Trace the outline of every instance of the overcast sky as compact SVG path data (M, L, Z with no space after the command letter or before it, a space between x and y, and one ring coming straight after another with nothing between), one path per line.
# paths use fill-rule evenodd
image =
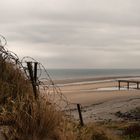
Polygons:
M25 56L30 56L35 58L40 61L48 68L140 68L140 0L0 0L0 34L6 37L8 43L7 48L17 53L20 57Z

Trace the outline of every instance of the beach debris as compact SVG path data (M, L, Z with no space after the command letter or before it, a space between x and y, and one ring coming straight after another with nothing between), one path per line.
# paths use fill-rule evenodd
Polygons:
M125 120L133 120L140 121L140 106L138 109L138 107L130 111L122 113L121 111L116 112L115 114L116 116Z

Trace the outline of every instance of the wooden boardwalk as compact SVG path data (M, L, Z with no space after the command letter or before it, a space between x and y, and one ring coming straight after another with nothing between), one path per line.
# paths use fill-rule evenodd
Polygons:
M139 89L140 89L139 87L140 83L140 81L136 80L118 80L118 87L120 91L121 87L121 83L126 83L127 84L127 88L129 91L130 87L130 84L136 84L136 89Z

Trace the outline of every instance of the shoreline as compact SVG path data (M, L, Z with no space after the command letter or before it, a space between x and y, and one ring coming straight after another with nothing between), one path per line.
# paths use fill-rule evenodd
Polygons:
M83 107L82 110L83 117L86 121L85 122L94 122L111 120L114 121L114 120L119 121L120 119L115 116L115 113L121 111L125 112L140 106L140 91L135 89L131 90L118 90L117 88L114 90L105 90L105 88L110 88L117 87L118 85L117 79L122 78L135 79L139 78L140 80L140 77L134 76L127 76L123 77L119 76L114 76L112 77L107 78L109 77L89 78L85 79L87 80L81 79L74 80L76 79L71 80L76 83L67 83L70 80L62 81L66 83L62 86L60 84L60 88L62 92L66 97L70 103L75 104L69 107L72 109L72 114L76 120L77 118L78 120L78 114L76 109L76 105L78 102ZM124 82L123 86L127 86ZM103 88L103 90L99 90L97 89Z
M104 81L102 82L106 81L111 80L109 81L116 80L123 78L122 79L134 78L138 78L139 77L140 79L140 76L99 76L101 77L97 77L85 78L79 78L65 79L53 80L55 84L60 85L74 84L79 83L95 82L101 82Z

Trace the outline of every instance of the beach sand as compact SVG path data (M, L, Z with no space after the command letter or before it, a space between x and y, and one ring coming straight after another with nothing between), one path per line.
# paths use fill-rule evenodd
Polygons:
M118 88L118 83L116 79L116 78L112 78L108 77L110 78L101 78L98 80L90 80L86 79L86 80L83 79L78 81L78 80L71 80L69 81L73 81L69 83L67 79L66 82L63 79L63 84L58 84L62 92L67 98L67 100L71 103L71 114L72 114L74 118L78 120L78 113L76 107L77 103L81 104L82 108L82 112L84 120L84 122L88 122L97 121L95 122L102 121L114 121L121 120L114 114L119 111L124 112L130 111L131 109L135 109L136 107L140 107L140 90L134 89L135 85L132 85L133 89L127 90L126 88L122 88L120 91ZM124 84L123 82L122 86L126 86L125 82ZM120 79L121 79L121 77L117 77Z

